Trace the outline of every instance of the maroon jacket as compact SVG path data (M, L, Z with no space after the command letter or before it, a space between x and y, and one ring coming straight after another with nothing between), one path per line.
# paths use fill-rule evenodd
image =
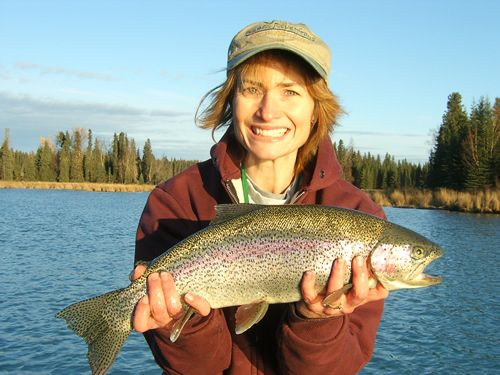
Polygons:
M168 329L150 330L144 334L156 360L166 374L349 374L358 372L370 359L374 345L376 333L383 310L383 300L360 306L351 314L336 318L322 319L303 319L294 314L293 304L279 304L271 305L264 319L249 330L239 336L234 333L236 307L212 310L208 317L196 316L190 320L175 343L170 343ZM220 142L212 148L210 160L197 164L159 185L151 192L139 223L136 241L135 260L152 260L178 242L194 232L205 227L215 216L214 205L222 203L232 203L234 194L230 190L230 180L240 178L240 160L230 148L234 141L227 133ZM341 178L342 173L329 138L319 146L312 174L305 178L294 203L299 204L321 204L355 209L381 217L385 217L382 209L374 203L362 192Z

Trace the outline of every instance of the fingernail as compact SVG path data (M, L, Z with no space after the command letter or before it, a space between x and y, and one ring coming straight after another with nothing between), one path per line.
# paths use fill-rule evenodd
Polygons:
M345 264L345 260L342 258L338 258L337 261L338 265L342 265L341 266Z
M364 258L362 256L358 256L357 255L356 260L358 266L363 266L364 264Z
M148 277L152 280L157 280L159 277L158 273L154 272L156 273L153 273Z
M168 274L165 272L160 272L160 278L164 281L168 280Z
M187 293L186 293L184 297L185 299L186 300L190 302L194 301L194 296L189 292Z

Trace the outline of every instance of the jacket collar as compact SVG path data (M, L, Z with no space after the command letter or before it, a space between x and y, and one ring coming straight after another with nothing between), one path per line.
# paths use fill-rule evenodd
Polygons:
M315 158L313 172L303 183L302 189L317 191L331 185L342 178L342 169L335 153L331 140L328 136L319 145L317 154ZM240 165L243 156L240 148L236 145L237 140L235 139L231 129L228 129L219 142L212 147L211 152L212 161L219 171L223 180L229 180L241 178Z
M338 160L330 138L331 137L326 137L319 145L317 154L314 163L313 173L308 180L307 189L315 191L323 189L333 184L342 178L343 172L340 164Z
M237 179L241 177L240 167L242 156L238 150L237 141L234 136L231 128L229 128L218 143L212 146L210 153L211 155L212 161L217 168L223 180Z

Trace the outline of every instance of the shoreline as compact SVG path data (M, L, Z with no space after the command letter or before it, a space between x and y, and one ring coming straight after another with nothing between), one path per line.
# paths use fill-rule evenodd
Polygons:
M95 192L150 192L156 185L142 184L125 184L103 183L79 182L57 182L35 181L8 181L0 180L0 189L43 189L66 190L77 190Z
M436 209L469 213L477 213L500 214L500 190L489 190L474 192L463 192L442 188L437 190L416 190L416 189L404 191L396 190L389 192L378 190L369 190L365 191L379 206L388 207L426 209ZM156 185L142 184L125 184L103 183L77 182L63 182L25 181L8 181L0 180L0 189L44 189L67 190L77 190L93 192L149 192L153 190Z
M385 207L411 208L422 209L435 209L446 210L455 212L489 214L500 214L500 190L488 190L473 192L469 192L457 191L445 188L441 188L436 190L416 189L402 191L396 190L388 192L379 190L373 190L365 191L378 205Z

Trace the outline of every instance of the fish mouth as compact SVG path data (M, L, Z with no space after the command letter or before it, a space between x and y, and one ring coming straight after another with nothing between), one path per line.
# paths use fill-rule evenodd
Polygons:
M405 281L408 286L406 287L415 288L424 287L438 284L442 283L443 279L441 276L430 275L423 272L428 265L437 258L435 258L430 261L422 264L418 267L409 276Z
M424 287L432 285L434 285L442 283L443 279L441 276L436 276L428 274L422 273L420 273L411 279L404 280L411 287L417 288L420 287Z

